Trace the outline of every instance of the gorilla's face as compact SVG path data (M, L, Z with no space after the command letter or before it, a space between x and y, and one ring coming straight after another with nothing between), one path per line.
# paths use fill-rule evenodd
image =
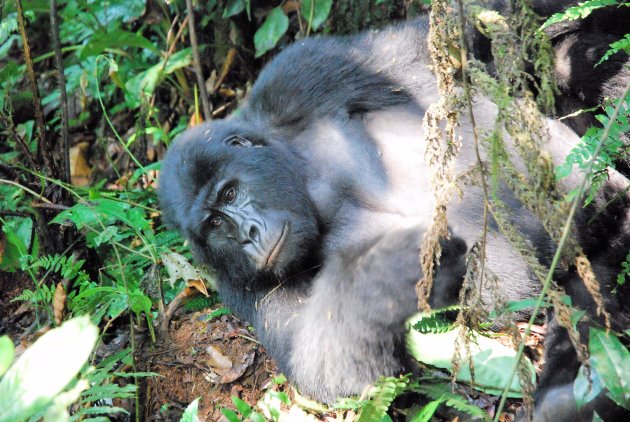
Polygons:
M187 131L170 149L164 161L160 179L159 198L166 222L177 226L188 239L197 258L217 270L224 280L235 283L247 283L260 273L269 273L281 276L298 267L313 250L319 236L316 211L309 198L304 178L299 171L301 164L286 150L275 147L273 143L244 132L242 123L232 123L228 120L200 126Z

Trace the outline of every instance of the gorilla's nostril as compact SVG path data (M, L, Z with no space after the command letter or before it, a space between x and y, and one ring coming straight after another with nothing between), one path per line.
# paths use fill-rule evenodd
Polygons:
M257 238L258 234L259 233L257 228L255 226L251 226L250 230L249 231L249 237L251 240L255 240Z

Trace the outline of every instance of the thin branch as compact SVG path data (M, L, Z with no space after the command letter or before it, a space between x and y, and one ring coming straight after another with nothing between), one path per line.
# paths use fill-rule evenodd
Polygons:
M186 0L187 12L189 20L188 19L189 36L193 54L193 61L201 98L203 112L205 120L211 120L211 109L208 98L208 95L205 84L205 80L201 66L199 51L199 48L196 35L195 26L194 12L192 4L192 0Z
M8 118L0 113L0 122L8 129L10 134L16 141L21 148L30 165L32 166L33 170L39 170L39 167L36 162L35 158L32 154L23 138L18 134L12 119Z
M58 72L58 79L61 102L61 109L62 113L61 118L61 135L62 143L61 147L62 167L62 177L66 183L71 183L69 151L69 132L68 121L69 117L65 75L59 35L59 21L56 0L50 0L50 19L52 35L52 41L56 65Z
M45 140L47 139L47 134L45 124L43 111L36 78L33 66L28 39L21 0L15 0L19 29L23 44L23 54L28 77L31 87L33 98L32 100L39 134L38 143L38 155L42 155L44 160L45 165L48 171L54 173L54 163L49 149L44 147Z

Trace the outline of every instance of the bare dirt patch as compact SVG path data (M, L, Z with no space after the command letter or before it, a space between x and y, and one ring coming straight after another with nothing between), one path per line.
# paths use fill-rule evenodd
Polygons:
M253 335L240 321L231 314L214 316L220 304L214 308L181 316L171 322L169 333L170 339L157 347L143 351L139 359L143 370L157 372L163 376L147 379L144 421L178 420L186 406L196 398L201 397L199 404L199 417L209 421L219 421L222 415L220 409L224 407L235 409L230 396L235 395L253 406L260 399L276 372L275 364L267 357L264 348L254 340Z

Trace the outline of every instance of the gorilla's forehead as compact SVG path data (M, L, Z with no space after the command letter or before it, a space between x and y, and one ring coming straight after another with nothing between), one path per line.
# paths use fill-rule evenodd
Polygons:
M241 147L228 145L226 141L235 137L251 140L259 140L260 136L248 126L237 120L227 120L207 123L190 129L183 134L175 142L173 149L178 151L166 159L170 166L174 166L181 184L188 186L195 193L203 186L214 185L226 177L233 177L246 172L259 170L270 164L268 154L260 148Z

